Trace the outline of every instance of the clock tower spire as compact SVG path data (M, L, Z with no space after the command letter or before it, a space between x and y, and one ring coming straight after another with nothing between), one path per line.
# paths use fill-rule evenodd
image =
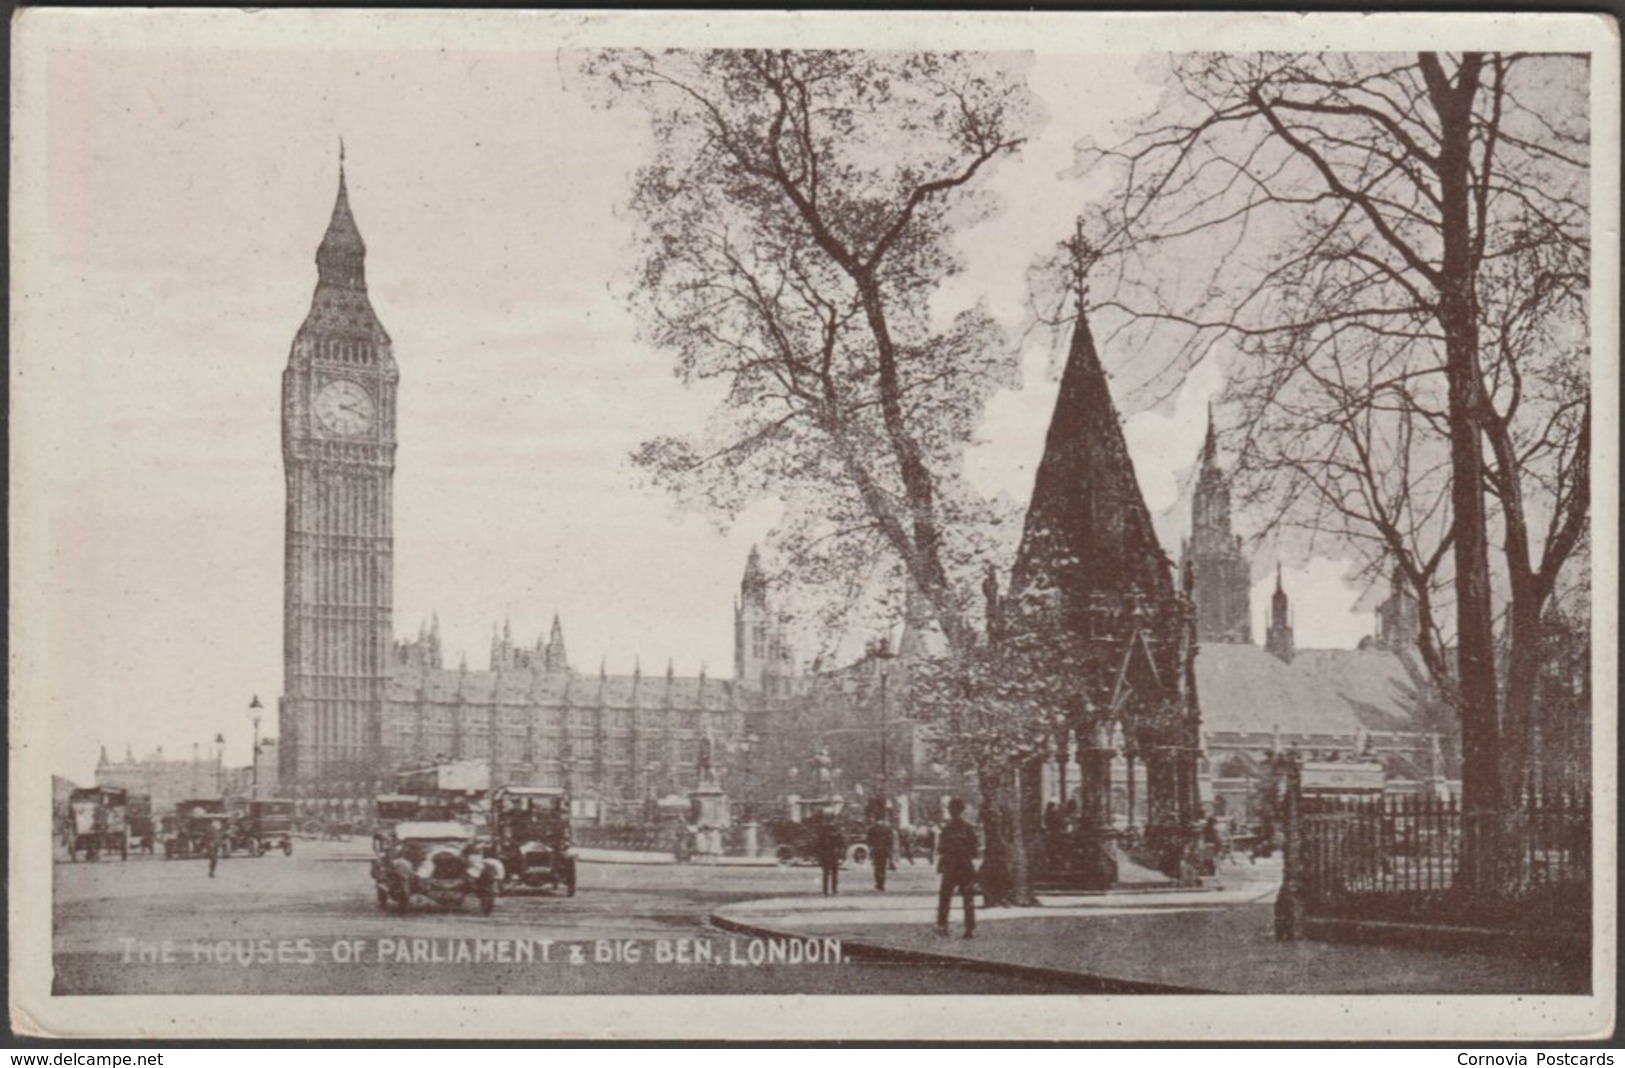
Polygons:
M316 252L317 282L310 309L292 344L283 377L281 421L286 488L284 636L284 685L280 716L282 777L315 795L360 789L388 764L381 725L392 643L392 490L398 374L390 338L372 308L364 279L365 246L351 210L341 141L338 190L329 223Z

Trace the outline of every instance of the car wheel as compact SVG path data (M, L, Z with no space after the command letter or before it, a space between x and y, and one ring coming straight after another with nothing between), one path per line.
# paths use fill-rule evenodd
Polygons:
M866 846L860 845L854 847L851 852L851 860L854 865L863 865L869 860L869 853Z

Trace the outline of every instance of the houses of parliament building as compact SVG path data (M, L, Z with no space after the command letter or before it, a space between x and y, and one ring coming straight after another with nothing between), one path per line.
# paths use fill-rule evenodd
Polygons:
M533 644L516 643L508 627L493 636L489 664L483 671L445 665L437 619L410 640L396 641L393 612L393 485L398 427L396 398L400 375L390 337L370 303L365 278L365 245L350 209L341 156L337 199L316 255L318 279L309 312L294 338L283 376L281 422L286 491L283 691L279 709L281 793L298 798L361 798L389 788L394 769L439 760L489 760L495 783L569 786L577 795L632 802L694 787L701 763L747 736L769 700L789 687L791 664L769 610L767 582L753 548L735 607L735 670L733 680L665 673L620 675L576 673L569 664L560 620Z

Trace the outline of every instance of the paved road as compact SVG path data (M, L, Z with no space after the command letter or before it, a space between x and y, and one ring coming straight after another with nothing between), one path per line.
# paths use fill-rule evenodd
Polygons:
M582 864L578 896L501 897L492 916L481 916L471 900L462 911L424 908L404 917L378 911L368 873L366 845L300 842L293 855L224 860L211 881L204 862L148 858L55 865L55 993L65 994L132 993L567 993L766 993L1049 993L1035 982L951 969L848 961L822 936L789 943L766 942L711 929L705 920L718 907L733 901L817 892L816 869ZM906 866L893 876L896 891L920 893L931 884L930 871ZM848 894L872 894L867 868L848 873Z

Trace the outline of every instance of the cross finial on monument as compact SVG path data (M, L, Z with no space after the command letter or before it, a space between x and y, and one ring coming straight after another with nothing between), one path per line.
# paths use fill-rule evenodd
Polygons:
M1061 244L1070 256L1070 265L1073 277L1073 288L1081 311L1087 292L1087 274L1098 257L1098 252L1085 236L1083 219L1079 216L1075 221L1074 236Z

